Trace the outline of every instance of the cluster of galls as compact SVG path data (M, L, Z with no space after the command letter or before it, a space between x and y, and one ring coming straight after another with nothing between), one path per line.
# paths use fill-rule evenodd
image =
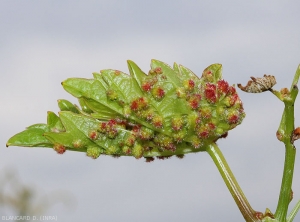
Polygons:
M245 115L242 104L238 96L234 86L230 86L221 76L221 64L214 64L206 68L200 78L183 66L175 64L173 69L165 63L156 60L152 60L150 71L146 75L134 62L128 61L130 76L115 70L103 70L99 73L94 73L94 79L71 78L63 82L64 89L78 98L81 108L64 100L60 100L60 117L54 116L48 119L49 123L43 128L30 129L11 139L7 145L16 145L52 147L60 154L64 153L67 149L77 151L84 151L89 156L95 159L101 154L115 156L133 156L137 158L145 157L147 161L152 161L155 157L162 159L175 155L181 159L186 153L204 151L207 144L212 143L226 136L228 131L240 124ZM59 130L50 130L53 126Z
M167 76L163 75L162 76L163 71L161 67L157 67L155 68L150 70L148 76L142 81L141 88L143 91L147 93L151 93L154 98L158 100L162 99L165 95L165 91L161 85L160 82L165 80Z
M109 149L105 154L116 155L132 155L138 158L144 156L149 161L153 159L153 156L159 157L160 159L174 155L181 157L185 154L185 148L192 147L188 152L200 151L207 144L227 136L227 132L232 129L242 121L245 115L241 101L238 96L234 86L230 86L225 80L221 78L220 70L214 70L215 67L208 67L203 73L200 79L192 73L188 77L176 73L180 79L180 85L170 85L170 80L166 74L165 76L163 67L155 67L150 70L148 74L142 78L140 88L144 95L130 100L124 107L124 119L121 128L129 132L125 138L121 138L122 142L119 142L120 149ZM188 108L184 114L176 112L177 107L173 107L173 111L171 117L167 118L160 113L158 107L160 103L165 97L169 97L169 100L179 100L187 105ZM108 138L114 139L117 132L115 119L101 123L100 132L105 133ZM109 89L107 92L107 99L114 100L118 97L114 90ZM137 123L137 120L141 120L141 123ZM220 64L215 64L220 68ZM116 124L119 128L121 124Z

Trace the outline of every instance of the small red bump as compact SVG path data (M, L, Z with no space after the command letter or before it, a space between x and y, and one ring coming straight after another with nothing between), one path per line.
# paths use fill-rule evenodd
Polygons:
M133 111L137 111L138 109L138 101L134 100L134 102L133 100L130 106L130 109Z
M201 118L206 119L210 119L212 117L212 113L211 109L206 107L207 108L200 109L200 114Z
M145 157L147 163L154 161L154 157Z
M219 92L226 95L227 94L229 90L229 86L228 82L227 82L224 80L219 80L217 83L218 92Z
M139 133L139 132L141 128L142 127L138 125L134 125L132 131L135 133Z
M258 219L261 220L263 219L264 215L262 212L255 212L254 216Z
M202 131L204 132L200 132L199 135L200 138L207 138L209 136L209 132L207 131Z
M239 116L234 114L234 115L229 116L228 121L230 124L234 124L238 123L239 120Z
M66 147L61 144L55 144L53 148L58 154L62 154L66 151Z
M196 109L198 108L199 104L199 102L197 100L193 99L189 101L189 104L191 108L195 110Z
M176 145L173 143L169 143L168 145L164 147L166 150L171 150L169 151L175 152L176 150Z
M108 126L111 127L117 124L117 120L113 119L110 119L107 123Z
M88 135L90 139L94 140L98 139L98 135L99 136L97 131L95 130L91 130L93 131L90 131Z
M120 75L121 73L121 71L117 70L116 69L114 73L116 74L114 75Z
M108 127L107 129L107 133L106 131L108 137L113 139L114 138L117 136L118 132L118 131L116 128L112 127Z
M148 105L148 101L145 97L141 97L138 99L139 109L143 109L147 107Z
M206 69L203 71L202 78L204 78L205 81L209 82L213 82L214 81L214 77L212 71L208 69Z
M161 67L156 67L154 70L155 73L158 74L162 74L163 72Z
M141 84L143 85L141 86L143 91L148 92L151 90L152 86L153 85L149 82L145 82Z
M195 84L193 80L190 79L189 82L189 86L192 88L194 88Z
M213 123L209 122L211 123L208 123L208 126L210 130L214 130L216 127Z
M230 106L233 106L239 99L238 95L236 93L234 94L229 97L229 100Z
M99 124L99 132L104 133L106 132L106 124L107 126L106 122L103 122Z
M152 120L152 124L157 128L161 128L163 126L163 122L162 117L158 116L154 116Z
M236 94L236 90L235 87L231 86L229 88L229 92L228 93L232 95L232 94Z
M152 94L156 99L160 99L164 97L165 93L164 89L160 86L156 87L152 89Z
M130 107L131 110L137 112L135 111L139 111L148 107L148 101L145 97L141 97L139 98L138 98L132 101Z
M194 94L189 98L188 102L191 108L195 110L196 109L198 108L200 104L201 96L200 94Z
M188 90L188 91L192 91L193 90L195 86L195 82L191 79L187 80L186 80L183 82L184 88Z
M296 141L296 140L300 139L300 127L296 127L298 128L294 129L292 137L292 142Z
M212 103L216 103L217 98L216 95L216 85L209 83L207 83L205 89L205 96L208 101Z

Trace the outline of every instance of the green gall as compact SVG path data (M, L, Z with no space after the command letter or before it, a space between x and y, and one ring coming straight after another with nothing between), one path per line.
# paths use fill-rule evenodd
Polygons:
M213 82L214 81L213 72L208 68L207 68L203 71L202 76L202 77L205 81L209 82Z
M183 117L175 116L171 121L171 125L173 130L176 131L177 131L181 130L184 124L184 120Z
M127 146L123 146L122 148L122 152L126 155L130 155L131 153L131 147Z
M183 83L184 88L188 91L193 91L195 86L195 82L191 79L186 79L188 80L184 80Z
M189 105L191 108L191 109L195 110L199 108L200 104L201 96L200 94L194 94L190 96L188 100Z
M176 89L176 94L178 98L186 98L186 92L184 88L182 87L180 87Z
M130 147L133 146L136 140L136 136L133 135L133 134L129 134L131 135L127 136L124 142L125 145Z
M177 143L181 143L184 139L184 137L185 137L187 133L186 130L180 130L182 131L174 132L173 137L175 142Z
M106 91L106 94L108 99L113 101L118 99L118 95L116 91L112 89L110 89Z
M141 158L143 155L143 148L139 143L135 143L135 144L132 149L132 155L137 159Z
M151 90L151 92L153 97L158 100L162 99L165 95L165 91L161 86L157 86L155 87Z
M110 155L118 155L120 150L119 149L117 146L113 145L109 146L106 150L105 154Z
M149 103L147 98L145 97L141 97L139 98L138 98L132 101L131 104L130 108L131 110L136 112L147 108L148 107L148 103Z
M193 148L197 149L200 148L200 147L202 144L201 140L196 136L192 136L191 140L191 144Z
M82 140L81 139L77 139L75 140L74 140L72 144L74 145L72 146L76 149L79 149L84 147L84 144Z
M162 128L163 124L163 120L161 116L156 115L156 117L155 115L152 119L152 123L155 128Z
M140 139L145 140L149 140L154 137L154 131L146 127L141 127L139 133L139 135Z
M91 146L93 147L88 147L86 153L87 156L93 158L93 159L97 159L100 155L102 152L101 148L96 146Z

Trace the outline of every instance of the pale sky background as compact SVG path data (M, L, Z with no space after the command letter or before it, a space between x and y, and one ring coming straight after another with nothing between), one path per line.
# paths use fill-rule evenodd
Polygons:
M60 156L50 149L40 149L12 147L4 147L8 138L32 124L46 122L47 110L58 112L57 99L66 98L77 104L76 100L63 90L60 83L68 77L92 78L92 72L102 69L111 68L128 72L126 59L134 60L145 72L149 70L150 59L155 58L170 64L177 62L189 68L199 75L209 64L223 63L223 77L231 84L246 83L251 75L257 77L267 74L275 75L278 83L275 88L289 87L300 60L300 1L292 1L213 1L163 0L141 1L133 0L121 1L111 0L89 1L27 1L1 0L0 5L0 74L1 87L0 170L15 169L24 183L43 194L62 192L76 199L71 209L58 204L49 209L47 215L57 216L59 222L118 222L122 221L141 222L184 222L244 221L210 157L205 153L189 154L182 160L175 158L147 163L142 159L101 157L96 160L86 157L84 153L68 152ZM270 93L246 95L239 90L247 116L241 125L229 133L228 138L218 143L249 201L255 210L264 211L267 207L275 212L281 181L285 148L275 137L284 105ZM300 197L300 159L298 154L295 169L293 206ZM299 97L296 106L296 126L300 125ZM1 210L2 214L11 215L9 210ZM295 145L300 147L300 142L296 141ZM294 221L300 221L299 214Z

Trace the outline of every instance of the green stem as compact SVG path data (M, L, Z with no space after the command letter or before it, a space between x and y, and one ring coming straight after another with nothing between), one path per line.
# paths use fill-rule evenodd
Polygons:
M208 146L206 150L209 154L213 160L217 167L226 185L230 192L238 207L244 218L247 222L249 222L260 221L256 218L257 212L253 210L241 189L236 180L231 170L218 146L214 143Z
M288 213L288 207L291 200L293 175L296 153L296 149L291 138L293 134L294 128L294 104L298 93L298 89L297 84L300 77L300 65L299 65L296 72L290 89L290 93L284 97L282 101L284 102L285 106L278 132L280 140L285 144L285 159L284 168L281 187L277 208L275 214L275 218L279 221L286 221L287 211Z
M285 102L285 107L281 122L279 129L280 132L283 133L283 141L285 145L285 160L281 188L277 208L275 214L275 218L279 221L286 221L287 211L288 213L288 207L291 200L292 185L294 168L295 159L296 153L296 149L293 144L291 140L292 135L294 128L294 98L292 98L292 101Z

